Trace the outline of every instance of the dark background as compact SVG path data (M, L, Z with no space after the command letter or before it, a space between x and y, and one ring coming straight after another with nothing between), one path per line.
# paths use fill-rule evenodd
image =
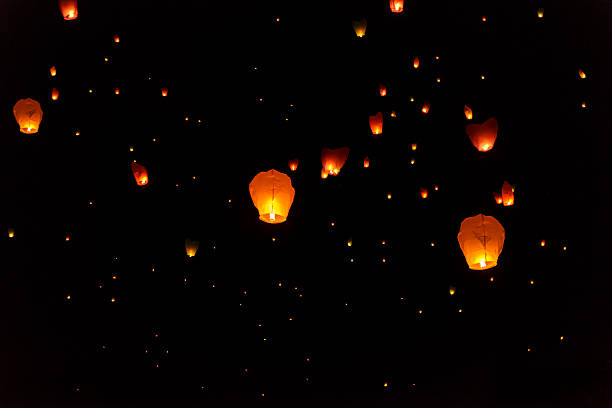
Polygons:
M501 406L505 407L600 406L610 403L611 365L608 291L610 279L596 257L606 257L607 240L594 231L606 230L597 210L607 202L595 192L609 174L595 158L607 159L608 147L597 135L606 119L592 120L609 105L606 63L610 50L610 2L528 1L406 1L403 15L391 15L388 1L281 2L135 1L79 1L79 20L63 21L56 1L2 1L0 90L1 214L2 229L15 228L15 240L0 239L0 402L3 407L338 406ZM506 230L506 242L496 269L469 271L456 240L461 220L480 213L496 216ZM287 222L275 226L260 222L248 192L248 183L258 172L273 169L290 174L296 194ZM493 151L478 153L465 134L464 103L472 107L476 124L495 116L501 126ZM38 135L21 135L11 110L17 100L29 97L40 101L45 114ZM320 180L320 149L350 146L350 157L338 176ZM516 186L514 207L497 206L492 197L505 180ZM136 187L129 164L134 159L149 169L149 185ZM380 110L385 116L383 136L373 141L367 118ZM197 256L187 260L183 244L186 237L201 241ZM356 38L350 22L366 17L366 37ZM299 170L290 173L286 161L299 158ZM432 103L428 116L419 111L425 99ZM61 92L57 103L49 99L53 86ZM378 83L387 85L387 97L378 96ZM418 188L429 188L429 199L421 200ZM55 65L59 74L51 79L48 68ZM416 55L421 68L411 68ZM362 168L367 154L371 168Z

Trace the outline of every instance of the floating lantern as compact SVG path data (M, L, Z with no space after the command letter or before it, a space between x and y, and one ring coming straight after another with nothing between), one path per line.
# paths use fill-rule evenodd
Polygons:
M419 58L417 57L415 57L413 63L413 67L416 69L418 69L420 64Z
M469 106L465 105L464 108L464 113L466 117L467 120L472 120L473 118L473 114L472 110Z
M475 270L483 270L491 268L497 265L498 258L502 251L505 237L505 231L501 224L493 217L481 214L467 218L461 223L460 230L457 237L460 247L464 255L469 268Z
M367 22L365 18L362 19L357 21L352 21L353 28L357 37L361 38L365 36L367 26Z
M423 199L426 199L428 196L428 190L424 188L420 188L420 194Z
M497 138L498 126L497 120L494 118L490 118L482 124L470 124L466 126L466 132L475 147L482 152L486 152L492 149Z
M375 115L371 116L369 116L369 122L371 130L373 134L374 135L378 135L382 134L383 128L383 114L380 112Z
M503 203L503 199L501 193L495 192L493 193L495 201L497 204L501 204Z
M19 100L14 106L13 111L15 117L20 127L20 132L28 134L33 134L38 132L40 123L42 119L43 113L39 103L31 98Z
M15 234L15 230L12 228L8 228L8 238L14 238Z
M53 88L52 91L51 95L51 99L54 101L57 101L59 97L59 91L55 88Z
M411 146L412 151L415 151L417 148L417 143L412 143Z
M321 161L323 166L323 170L330 175L337 175L345 163L348 157L350 151L349 147L341 147L343 148L333 149L323 148L321 154Z
M329 174L325 169L321 169L321 178L323 179L327 179L329 175Z
M120 95L120 90L119 88L115 88L115 95Z
M115 43L120 43L120 39L119 35L114 35L113 39Z
M368 158L367 155L364 159L364 165L363 163L364 168L369 168L370 164L369 156Z
M288 164L291 171L296 171L298 167L298 159L291 159L293 160L289 160Z
M544 10L543 8L539 8L537 12L538 19L539 18L543 18L544 16Z
M147 169L143 166L134 162L131 165L132 171L137 184L141 186L144 186L148 184L148 176Z
M428 113L430 109L430 105L429 101L426 101L423 105L422 109L421 110L423 114L428 114Z
M505 206L512 206L514 203L514 188L506 181L504 181L502 188L502 192L501 193L504 207Z
M545 240L542 240L540 244L542 246L540 247L545 247L546 243Z
M162 88L161 90L161 94L164 98L165 97L168 95L168 89L166 88Z
M392 110L390 113L390 117L395 118L397 117L397 114L395 110Z
M450 285L449 292L449 293L451 296L454 295L456 290L455 287L451 286Z
M195 256L199 247L199 241L192 241L191 239L187 238L185 241L185 247L186 253L188 257L192 257Z
M53 77L55 77L57 73L56 67L54 66L53 65L50 69L50 75Z
M251 197L255 206L259 212L259 219L267 223L275 224L285 222L287 217L295 195L295 191L291 184L291 180L288 176L273 169L266 172L259 172L253 179L249 185L249 189Z
M438 191L439 190L439 186L437 185L434 186L434 191Z
M578 72L579 76L581 79L585 79L586 77L586 76L585 72L581 69L579 69Z
M403 12L404 4L404 0L390 0L390 8L392 13L401 13Z
M380 96L386 96L387 92L387 91L386 87L382 84L379 85L379 90Z
M77 0L60 0L59 2L60 10L65 20L75 20L78 16Z

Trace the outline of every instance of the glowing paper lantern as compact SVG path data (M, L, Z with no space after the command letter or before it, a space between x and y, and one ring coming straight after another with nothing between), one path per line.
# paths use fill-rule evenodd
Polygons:
M581 79L585 79L586 77L586 76L585 72L581 69L578 70L579 76Z
M365 35L367 26L367 22L365 18L361 19L361 20L352 22L353 28L357 37L361 38Z
M374 135L378 135L382 134L383 128L383 114L380 112L375 115L371 116L369 116L369 122L371 130L373 134Z
M288 164L291 171L296 171L298 167L298 159L291 159L293 160L289 160Z
M454 295L456 290L455 287L451 286L449 288L449 293L451 296Z
M501 193L495 192L493 193L495 201L497 204L501 204L503 203L503 199Z
M413 67L416 69L418 69L420 64L419 58L417 57L415 57L413 63Z
M59 2L60 10L65 20L75 20L78 16L77 0L60 0Z
M364 165L363 163L364 168L369 168L370 164L369 156L368 158L367 155L364 159Z
M136 183L141 186L144 186L148 184L148 176L147 169L143 166L134 162L131 165L132 170Z
M325 169L321 169L321 178L323 179L327 179L329 175L329 174Z
M192 241L191 239L187 238L185 241L185 247L186 253L188 257L192 257L195 256L199 247L199 241Z
M505 237L505 231L501 224L493 217L481 214L467 218L461 223L460 230L457 237L460 247L464 255L469 268L475 270L483 270L491 268L497 265L498 258L502 251Z
M466 132L474 146L481 152L485 152L492 149L497 138L498 126L497 120L494 118L490 118L482 124L470 124L466 126Z
M164 98L165 97L168 95L168 89L166 88L162 88L161 90L161 94Z
M20 132L28 134L33 134L38 132L40 123L42 119L43 112L39 103L31 98L19 100L15 105L13 111L15 117L20 127Z
M333 149L323 148L321 154L321 160L323 167L323 171L330 175L337 175L345 163L348 157L350 151L349 147L341 147L343 148Z
M420 188L420 194L423 199L426 199L428 196L428 190L424 188Z
M387 91L386 87L382 84L379 85L379 90L380 96L386 96L387 92Z
M113 39L115 43L120 43L120 39L119 35L114 35Z
M295 191L291 184L291 180L288 176L273 169L266 172L260 172L254 177L249 186L250 194L254 204L259 212L259 219L267 223L275 224L285 222L287 217L295 195Z
M396 13L401 13L403 12L404 4L404 0L390 0L390 6L391 12Z
M13 239L15 235L15 231L14 228L8 228L8 237L12 239L12 237Z
M512 206L514 203L514 190L512 186L506 181L505 180L502 187L502 191L501 193L504 207L505 206Z
M417 148L417 143L412 143L411 146L411 148L414 152Z
M53 88L52 91L51 95L51 99L54 101L57 101L59 97L59 91L55 88Z
M50 75L53 77L55 77L57 73L56 67L54 66L53 65L50 69Z
M538 9L537 14L538 18L543 18L544 16L544 10L545 9L542 8Z
M119 88L115 88L115 95L120 95L120 90Z
M430 109L430 105L429 101L426 101L423 105L422 109L421 110L423 114L428 114L428 113Z
M473 118L473 113L470 107L466 105L464 107L464 113L466 117L467 120L472 120Z

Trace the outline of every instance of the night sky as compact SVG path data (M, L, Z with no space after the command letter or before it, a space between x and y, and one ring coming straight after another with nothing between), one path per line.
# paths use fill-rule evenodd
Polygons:
M596 136L609 121L609 69L612 5L609 1L404 1L403 13L392 13L388 0L211 2L202 0L78 0L78 19L65 21L57 1L5 0L0 3L2 61L0 69L0 186L4 198L0 204L0 375L0 408L30 407L612 407L612 338L609 263L599 266L596 256L607 257L610 238L597 238L609 217L594 214L610 204L592 189L603 189L610 146ZM456 239L462 220L480 214L494 216L505 228L505 242L496 267L471 271ZM260 172L274 169L289 176L296 195L285 223L262 223L249 193L249 183ZM16 102L27 97L40 102L44 114L37 134L21 134L12 110ZM493 149L480 153L466 135L466 125L496 118L499 128ZM321 149L348 146L351 153L337 176L321 177ZM514 187L514 206L498 205L493 198L506 181ZM130 166L135 161L148 169L148 185L138 186ZM374 138L367 118L381 112L384 118L383 133ZM366 36L356 37L352 21L367 19ZM185 239L200 241L195 257L186 256ZM300 161L295 172L288 167L291 158ZM473 120L467 120L463 106L472 108Z

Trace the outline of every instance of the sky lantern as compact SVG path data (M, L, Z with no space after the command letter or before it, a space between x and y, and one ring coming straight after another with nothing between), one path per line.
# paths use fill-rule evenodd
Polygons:
M364 168L369 168L370 164L370 160L369 157L366 156L364 159L364 165L363 163Z
M14 228L8 228L8 237L12 239L12 237L13 239L15 235L15 231Z
M168 95L168 89L166 88L162 88L161 90L161 94L164 98L165 97Z
M288 164L291 171L296 171L298 167L298 160L297 158L295 159L289 160Z
M539 18L543 18L544 16L544 10L543 8L539 8L537 12L538 19Z
M413 67L416 69L418 69L420 64L419 58L417 57L415 57L413 63Z
M481 214L467 218L461 223L460 230L457 237L460 247L464 255L469 268L475 270L483 270L491 268L497 265L498 258L502 251L505 237L505 231L501 224L493 217Z
M392 13L401 13L403 12L404 4L404 0L390 0L390 8Z
M114 41L114 43L120 43L120 39L119 35L114 35L113 39Z
M579 69L578 72L579 76L581 79L585 79L586 77L586 73L581 69Z
M370 116L369 117L369 122L371 130L373 134L374 135L378 135L382 134L383 128L383 115L380 111L376 115Z
M349 147L341 147L343 148L333 149L323 148L321 154L321 159L323 170L330 175L337 175L345 163L348 157L350 151Z
M52 91L51 95L51 99L54 101L57 101L59 97L59 91L55 88L53 88Z
M420 188L420 194L423 199L426 199L428 196L428 190L424 188Z
M117 95L120 95L120 90L119 88L115 88L114 92L116 96Z
M249 189L251 197L255 206L259 212L259 219L267 223L275 224L285 222L287 217L295 195L295 191L292 186L290 177L273 169L266 172L259 172L253 179L249 185Z
M137 162L132 162L131 165L132 170L136 183L140 186L144 186L148 184L148 175L146 167L136 163Z
M411 146L411 150L414 151L416 150L418 145L416 144L418 143L412 143Z
M191 239L187 238L185 241L185 247L187 257L191 257L195 256L199 247L199 241L192 241Z
M360 38L365 36L367 26L367 22L365 18L360 19L362 20L354 21L352 22L353 28L355 32L356 36Z
M61 12L65 20L75 20L78 16L77 0L59 0L59 4Z
M387 92L385 85L381 84L379 84L379 90L380 96L386 96Z
M464 113L466 117L467 120L472 120L473 118L473 114L472 110L469 106L465 105L464 106Z
M13 109L14 115L20 127L20 132L28 134L33 134L38 132L39 126L43 116L43 112L39 103L32 99L28 98L17 101Z
M501 193L504 207L505 206L512 206L514 203L514 188L506 181L504 181L502 188L502 192Z
M429 101L426 101L423 105L421 110L423 114L428 114L428 113L430 109L430 105Z
M466 132L474 146L481 152L486 152L492 149L497 138L498 126L497 120L495 118L491 118L481 124L470 124L466 126Z
M323 179L327 179L329 175L329 174L323 167L321 170L321 178Z
M494 195L494 199L497 204L501 204L503 203L503 199L501 193L497 192L494 192L493 195Z
M57 71L55 66L52 66L50 69L50 74L53 78L54 77L57 75Z

